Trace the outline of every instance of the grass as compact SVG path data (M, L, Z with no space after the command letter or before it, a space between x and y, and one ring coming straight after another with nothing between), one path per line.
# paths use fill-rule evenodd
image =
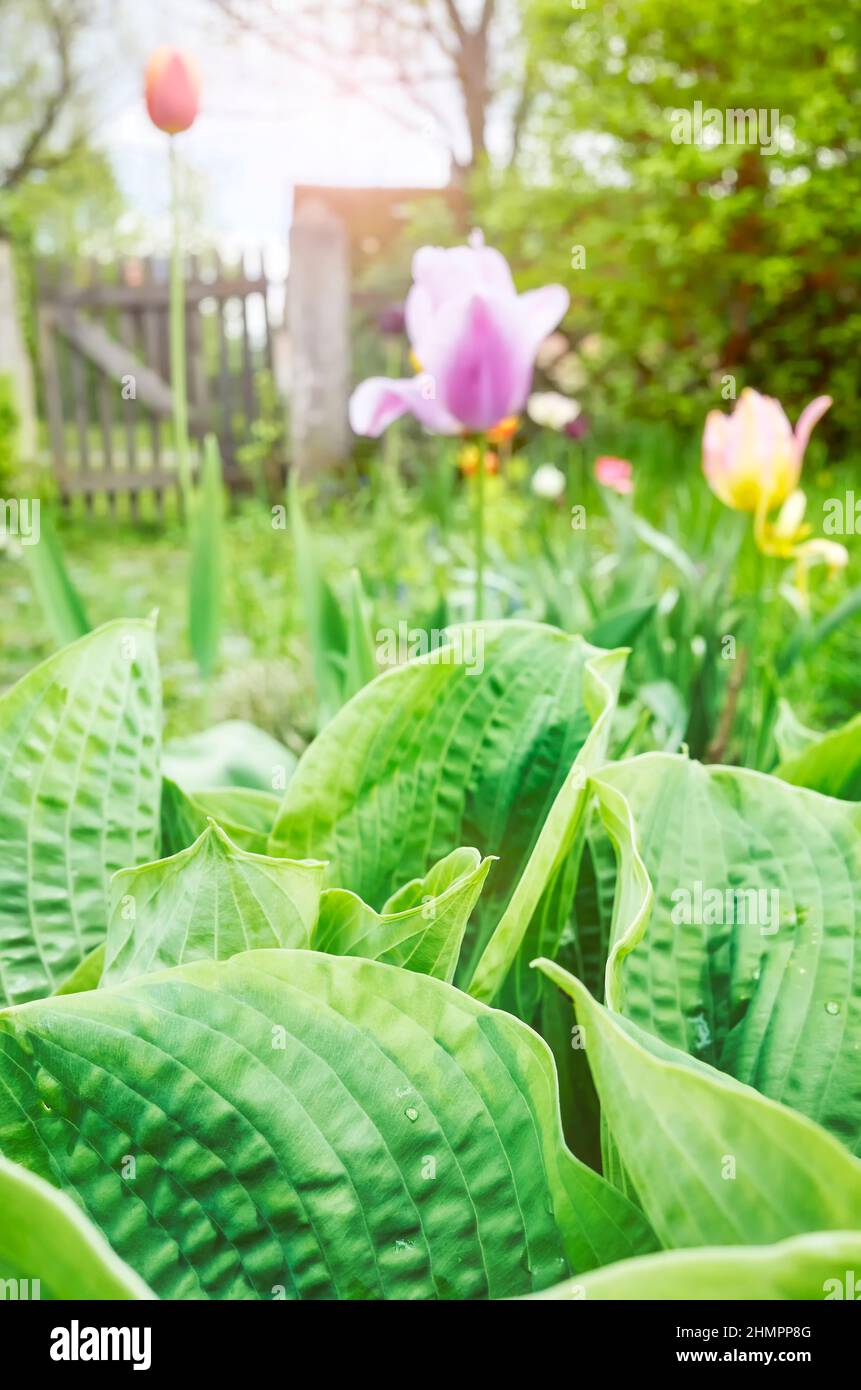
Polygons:
M211 692L206 692L188 652L186 536L174 507L161 525L111 518L104 507L63 523L60 531L70 571L92 623L158 610L168 733L186 732L211 718L250 718L299 750L314 732L314 693L288 527L257 497L236 501L224 525L225 586L221 661ZM642 565L643 598L673 590L674 570L646 552L619 557L619 540L591 476L591 463L600 451L632 457L637 475L636 509L697 558L716 566L732 527L747 521L727 513L710 495L699 470L698 442L632 427L573 444L545 434L538 437L488 481L489 613L547 618L546 579L550 578L563 599L587 579L606 589L614 568L629 564L634 585ZM343 592L351 567L359 568L372 603L374 627L406 621L432 627L444 604L448 622L472 616L470 485L459 478L454 465L455 445L419 441L402 445L400 476L385 469L378 455L368 455L358 469L323 478L307 499L321 562L334 587ZM857 713L858 619L834 633L809 663L798 663L783 692L806 722L831 727ZM19 553L11 543L0 554L0 610L3 614L0 687L7 687L53 649ZM825 468L813 447L805 478L814 533L822 533L822 500L850 487L848 471ZM528 477L545 460L564 466L569 480L566 507L537 502L528 491ZM857 551L847 572L827 594L829 605L861 580ZM586 532L571 533L567 507L582 500L588 512ZM739 564L753 564L749 551L741 549ZM821 590L824 575L819 571L812 583Z

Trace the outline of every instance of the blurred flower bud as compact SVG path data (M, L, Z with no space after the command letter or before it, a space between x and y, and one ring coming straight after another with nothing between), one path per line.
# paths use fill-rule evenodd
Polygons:
M200 80L197 66L193 60L174 48L163 46L154 51L146 68L145 89L147 109L153 123L161 130L172 135L182 132L191 127L199 111L200 91Z

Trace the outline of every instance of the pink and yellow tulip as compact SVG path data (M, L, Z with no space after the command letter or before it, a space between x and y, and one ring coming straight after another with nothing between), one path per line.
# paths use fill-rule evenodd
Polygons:
M784 503L798 486L806 448L813 428L832 403L829 396L818 396L802 411L794 431L780 403L751 389L744 389L731 415L711 410L706 421L703 442L703 469L710 488L724 504L734 509L763 515Z

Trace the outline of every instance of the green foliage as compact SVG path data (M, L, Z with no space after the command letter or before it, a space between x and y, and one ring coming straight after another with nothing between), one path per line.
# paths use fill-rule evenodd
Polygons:
M0 700L0 838L4 846L0 874L0 998L14 1002L41 996L54 988L104 936L110 877L115 870L155 858L158 845L158 764L160 733L160 686L152 623L129 621L110 624L66 648L34 670Z
M280 807L280 798L268 792L248 787L221 786L187 793L166 776L162 784L161 825L161 846L163 855L170 856L190 847L206 829L210 819L216 820L238 847L260 854L266 853L269 837Z
M58 646L67 645L90 631L90 624L82 601L68 570L61 545L51 519L43 506L40 513L40 533L38 545L26 547L24 551L34 589L46 620Z
M834 1273L839 1269L854 1270L861 1256L861 1236L854 1231L843 1233L817 1233L793 1238L773 1245L721 1247L666 1252L629 1261L621 1261L605 1269L595 1271L531 1297L540 1300L603 1300L616 1301L709 1300L818 1300L824 1298L854 1298L854 1275L851 1292L847 1292L846 1279Z
M449 854L420 879L413 879L392 895L378 914L348 889L325 889L312 942L315 949L336 954L353 955L397 965L450 982L454 976L468 920L481 892L493 860L483 859L477 850L463 847Z
M189 639L191 650L203 678L210 681L217 665L221 633L223 576L222 537L224 502L221 461L218 443L215 435L208 435L205 440L200 484L192 500L190 492L187 497L193 508L191 523L191 547L189 577Z
M0 1281L27 1281L27 1291L22 1298L109 1300L150 1299L154 1296L134 1272L119 1260L96 1227L86 1218L70 1198L29 1171L0 1157Z
M259 404L259 412L248 428L247 437L237 450L237 460L259 496L265 500L279 498L283 487L284 461L287 455L287 427L285 407L271 373L264 371L255 375L255 387Z
M239 848L213 820L191 847L169 858L113 875L102 984L109 985L161 968L202 959L227 959L243 950L275 946L306 948L318 914L323 864L267 858Z
M561 279L571 287L576 338L587 340L575 364L590 411L697 425L707 407L721 404L721 380L727 375L783 399L794 414L818 391L827 390L838 402L830 428L855 435L861 420L856 344L860 327L858 275L861 113L856 98L861 19L855 0L839 0L829 7L827 24L813 32L809 7L796 1L775 7L769 0L731 0L707 7L694 0L642 0L636 4L590 4L575 8L555 0L530 0L527 10L528 57L537 92L514 171L487 175L478 203L487 237L531 268L523 272L533 283ZM692 112L695 101L718 111L757 108L769 121L764 142L714 144L674 143L675 111ZM777 109L785 135L778 151L769 154L772 111ZM577 265L576 246L585 250L585 269Z
M538 625L498 623L452 629L445 645L406 665L387 671L345 706L307 751L290 783L270 843L271 852L328 859L328 884L346 887L378 909L406 878L421 875L454 845L473 841L482 853L501 856L467 937L458 978L468 980L501 912L517 890L545 818L578 753L601 757L589 735L593 702L585 696L593 666L608 657L582 641ZM543 863L536 897L546 891L547 941L559 937L574 889L564 863ZM455 789L441 773L442 766L457 770ZM604 708L614 700L615 691L606 685L601 692ZM529 818L521 815L524 802L533 809Z
M8 375L0 373L0 487L6 488L13 482L19 463L17 442L19 421L15 401L14 384Z
M834 800L743 769L706 768L682 757L654 753L605 769L596 784L620 795L636 826L636 844L618 819L609 826L620 855L620 893L607 981L608 1002L651 1032L815 1118L857 1153L861 1147L861 1115L856 1084L859 1022L852 1003L861 991L859 888L861 873L861 811L857 804Z
M622 1196L568 1153L562 1142L552 1061L530 1030L514 1019L488 1010L438 980L368 961L295 951L256 951L219 963L187 965L109 989L40 1002L0 1015L0 1126L6 1147L52 1181L79 1193L121 1254L126 1253L161 1296L229 1298L504 1297L547 1286L566 1268L576 1271L654 1247L646 1222ZM144 1136L132 1181L120 1177L121 1155Z
M605 1119L633 1187L664 1248L682 1248L713 1244L770 1243L804 1231L852 1229L861 1214L861 1163L820 1127L719 1071L666 1044L598 1004L578 981L553 962L538 962L546 974L573 998Z
M843 1279L861 1232L861 1122L857 1102L857 888L861 862L859 807L761 774L659 753L605 764L625 653L603 651L545 625L503 621L450 631L448 644L370 681L342 708L301 760L281 802L261 787L192 785L232 760L185 747L187 791L165 776L158 740L158 681L151 624L111 623L59 652L0 701L6 783L0 783L0 825L7 845L0 923L4 992L0 1026L0 1190L10 1164L23 1164L39 1202L59 1203L50 1238L69 1244L68 1280L54 1291L136 1296L183 1298L381 1298L635 1297L649 1278L667 1296L721 1296L751 1249L740 1283L763 1297L820 1297ZM763 919L675 920L671 912L689 871L717 888L779 888L780 911ZM0 1216L0 1254L17 1276L31 1270L27 1232ZM609 1008L596 1000L605 974ZM81 1224L82 1206L101 1234Z
M776 775L795 785L810 787L827 795L857 801L861 800L861 714L842 727L813 740L802 750L784 760L776 770Z
M296 762L295 756L276 740L251 724L240 720L229 720L198 732L169 740L165 746L163 768L166 774L187 790L195 793L208 788L223 787L269 790L288 781Z

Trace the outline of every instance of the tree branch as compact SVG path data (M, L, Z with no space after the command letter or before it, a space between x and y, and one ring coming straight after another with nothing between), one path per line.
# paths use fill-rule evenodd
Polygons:
M57 87L48 98L41 116L31 131L14 165L5 171L0 180L0 186L5 190L13 188L34 171L56 166L65 157L55 152L49 156L41 154L42 147L53 133L74 90L74 76L72 67L70 34L67 23L49 3L44 8L59 67Z

